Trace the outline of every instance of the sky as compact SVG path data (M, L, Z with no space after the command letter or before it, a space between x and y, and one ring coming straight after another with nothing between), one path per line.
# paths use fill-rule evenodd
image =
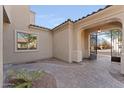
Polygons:
M110 35L108 35L104 33L105 34L98 35L97 38L97 44L100 44L104 42L105 41L107 41L110 45L111 43L111 33L108 34Z
M54 6L50 5L32 5L34 6L30 6L30 9L36 13L35 20L35 24L41 26L49 28L53 28L58 25L67 20L67 19L71 19L73 21L83 17L84 16L86 16L88 14L98 10L98 9L103 8L106 6L104 5L81 5L83 6L79 5L81 6L77 5L53 5Z

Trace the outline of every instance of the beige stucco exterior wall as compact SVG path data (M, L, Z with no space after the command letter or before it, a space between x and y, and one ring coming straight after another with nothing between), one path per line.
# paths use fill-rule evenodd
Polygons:
M50 31L39 29L41 30L33 29L29 29L30 19L30 13L29 6L11 6L11 11L12 9L11 14L11 24L4 23L4 27L3 40L4 38L3 47L4 45L3 49L4 53L3 52L4 56L4 63L19 63L31 61L42 59L48 58L52 57L52 33ZM30 31L39 32L39 50L37 51L21 52L15 52L15 30Z
M71 29L72 25L69 20L68 22L67 22L59 27L54 29L53 30L53 57L63 60L68 62L72 62L71 57L71 55L72 51L71 53L72 45L71 46L72 42L72 40L71 42L72 38L72 34L71 36L72 30L71 32L72 28Z
M89 40L89 34L87 30L84 30L84 38L81 40L85 43L82 44L84 44L83 47L84 45L83 50L83 58L89 58L89 47L90 49L89 45L90 41Z
M75 27L75 26L74 24L73 35L73 46L72 46L73 48L72 52L73 56L72 54L72 60L75 62L81 62L82 60L82 49L83 45L81 44L84 42L81 42L83 37L81 37L82 33L82 30ZM80 42L80 43L79 44L79 42Z
M113 6L100 12L90 16L84 19L78 21L74 23L74 27L75 37L76 39L75 38L74 44L73 44L76 50L80 50L80 46L79 48L80 45L80 41L78 40L76 40L77 39L77 34L81 32L80 31L93 27L99 25L107 23L113 21L120 21L119 18L122 14L124 11L123 12L124 8L123 10L124 7L120 6Z
M39 34L39 49L37 50L40 50L33 55L37 56L36 60L37 59L41 59L52 58L53 57L52 53L53 49L52 51L53 47L52 44L52 40L53 36L52 38L52 32L46 29L41 29L31 28L30 31L34 32L38 32Z
M31 13L29 9L29 6L6 6L5 8L9 17L11 22L10 24L4 23L4 29L3 36L4 40L3 44L4 48L3 47L4 55L4 63L15 63L26 62L41 59L53 57L55 57L62 60L67 61L71 63L73 61L79 62L82 61L82 58L88 57L88 33L86 29L94 27L100 25L115 21L122 23L122 29L123 35L124 33L124 6L112 6L95 14L83 19L73 23L69 21L50 31L42 29L30 28L29 30L29 24L34 24L35 22L34 18L34 14ZM39 33L40 40L39 41L39 51L31 52L23 52L19 53L15 52L15 41L14 37L15 30L31 31L35 31ZM124 74L124 46L122 51L121 68L121 73ZM123 42L124 40L124 35L123 36Z
M79 56L84 56L79 52L81 49L81 47L79 47L81 44L81 38L79 34L80 34L82 33L78 32L86 29L91 28L95 26L97 26L111 22L115 22L115 21L119 22L123 25L124 23L124 6L118 6L114 5L116 6L112 6L104 10L99 12L84 19L78 21L74 23L74 34L75 32L74 37L75 40L73 42L73 46L75 51L77 51L77 61L79 58ZM120 69L122 74L124 74L124 47L122 47L123 48L122 51L121 63L121 67ZM124 25L123 27L122 25L123 40L124 41ZM124 46L124 42L123 42L123 46ZM87 47L86 45L85 48ZM85 55L87 55L86 53Z
M35 24L35 13L31 11L30 12L30 24Z
M124 13L121 17L122 27L122 49L121 52L122 50L121 57L121 74L124 74Z
M0 87L2 87L3 83L3 7L4 6L0 5Z
M9 20L11 23L11 13L12 9L11 11L11 5L4 5L4 8L7 14Z
M72 63L73 61L73 39L74 41L73 36L73 29L74 27L73 22L69 21L68 24L69 22L69 62Z

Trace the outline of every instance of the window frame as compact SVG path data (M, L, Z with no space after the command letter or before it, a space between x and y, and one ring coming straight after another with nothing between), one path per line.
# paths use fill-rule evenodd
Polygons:
M22 30L15 30L15 39L14 37L15 41L15 52L32 52L39 51L39 33L37 32L28 31ZM17 42L18 37L17 39L17 34L18 32L22 33L35 34L37 35L37 48L35 49L29 50L31 49L25 50L18 50L17 47L18 43Z

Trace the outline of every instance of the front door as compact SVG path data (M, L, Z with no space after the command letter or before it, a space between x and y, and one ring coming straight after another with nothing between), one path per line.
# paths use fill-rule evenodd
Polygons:
M91 34L90 32L90 59L97 59L97 33L96 32L92 32Z

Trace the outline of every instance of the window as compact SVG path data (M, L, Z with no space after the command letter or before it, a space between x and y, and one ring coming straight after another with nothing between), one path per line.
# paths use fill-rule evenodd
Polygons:
M121 57L121 53L122 43L122 31L121 33L120 29L114 29L110 30L112 31L112 56L115 57Z
M16 31L15 38L16 36L16 50L19 51L27 51L30 50L28 51L33 50L37 50L38 48L38 34L37 33L25 32L20 31Z

